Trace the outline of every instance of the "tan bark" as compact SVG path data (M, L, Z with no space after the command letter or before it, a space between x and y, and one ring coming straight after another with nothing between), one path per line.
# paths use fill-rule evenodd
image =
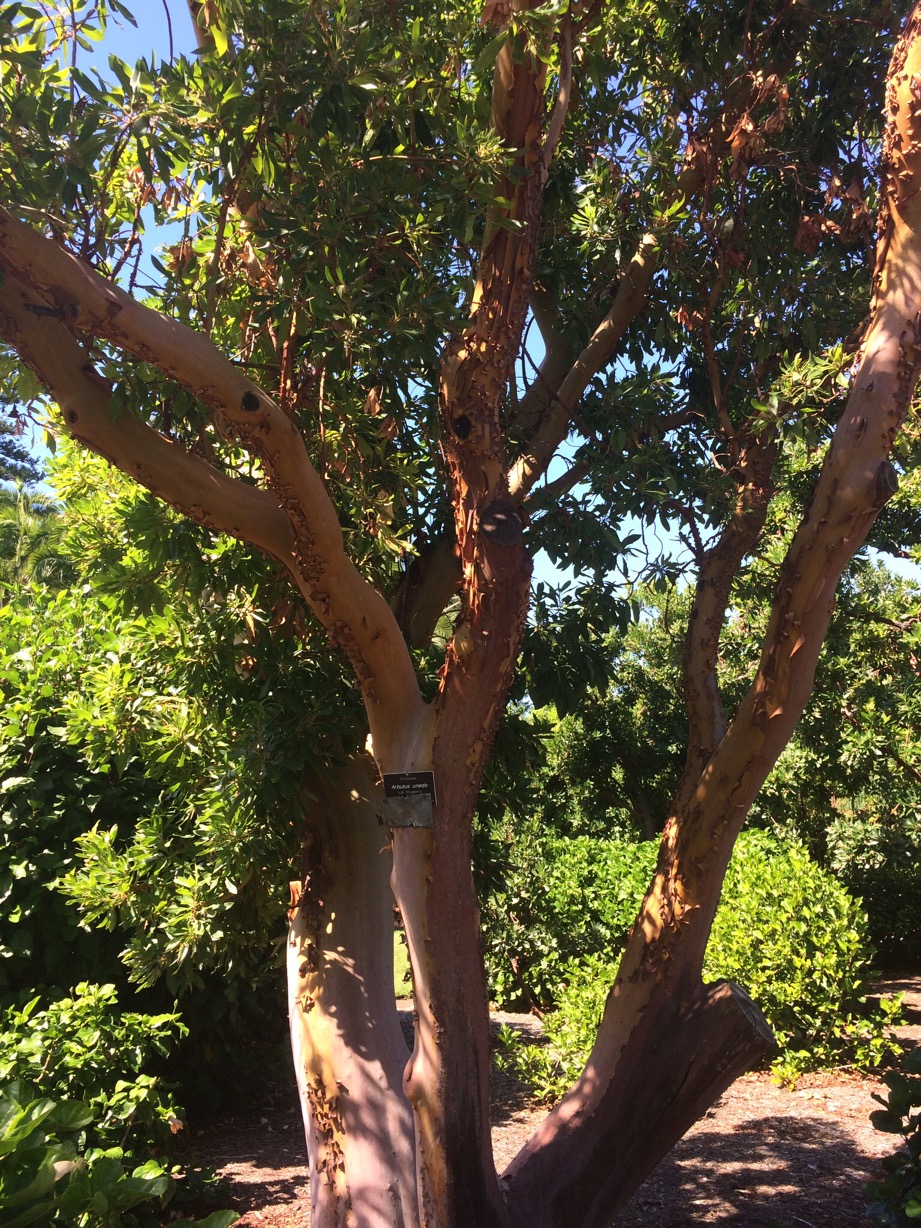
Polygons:
M291 918L288 943L289 1014L294 1062L303 1111L310 1167L313 1228L417 1228L418 1219L412 1114L402 1090L402 1074L408 1055L395 1008L393 977L393 900L389 883L391 856L375 769L368 759L357 759L314 786L317 796L307 816L303 882Z
M12 284L5 296L18 290L20 317L23 309L48 325L61 324L73 333L105 339L130 354L151 363L182 384L213 411L225 430L234 433L263 464L273 493L290 521L291 571L303 595L334 641L348 654L362 687L378 761L389 770L404 770L425 711L411 659L393 614L380 594L367 583L345 553L342 534L334 506L310 460L302 435L282 409L222 355L208 338L143 305L60 246L0 209L0 268ZM102 454L126 456L138 436L125 415L112 422L107 433L97 414L96 430ZM73 385L64 427L73 433L81 431L81 411ZM142 452L129 461L135 471L145 468ZM43 379L54 378L46 363Z
M127 414L114 423L110 411L112 389L94 370L88 352L62 323L35 312L33 299L10 277L0 287L0 335L31 367L59 405L62 424L74 438L101 455L166 502L198 522L256 545L293 569L293 537L290 523L278 499L271 493L229 477L200 457L177 445L139 419Z

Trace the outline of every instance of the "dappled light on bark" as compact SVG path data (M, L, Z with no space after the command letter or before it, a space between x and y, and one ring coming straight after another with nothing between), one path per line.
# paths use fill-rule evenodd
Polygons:
M289 1024L310 1160L314 1228L605 1228L672 1145L737 1076L762 1060L772 1040L760 1012L738 985L702 983L704 953L730 854L749 809L808 701L839 578L898 486L891 451L914 396L921 362L921 16L913 9L896 48L888 81L879 233L871 302L845 404L804 516L785 553L755 679L733 716L718 685L720 640L737 575L762 540L788 424L786 408L754 407L789 355L810 351L787 330L760 359L751 340L767 327L741 280L760 254L739 244L753 200L790 152L779 140L789 122L787 22L812 22L813 13L733 14L714 85L688 84L683 57L695 55L697 6L657 21L650 45L679 23L660 89L626 61L646 8L512 1L452 12L437 30L388 3L367 17L359 9L191 4L199 51L201 125L221 112L214 178L197 194L213 206L203 260L187 238L163 272L176 292L145 304L26 202L0 208L0 338L45 389L62 429L203 526L251 544L282 567L361 694L365 723L325 773L308 779L301 874L294 891L288 939ZM611 553L624 550L610 523L626 488L648 520L682 525L699 571L684 662L689 751L662 837L659 859L582 1075L500 1177L489 1132L490 1034L471 846L477 800L498 727L515 685L541 517L567 519L571 492L586 482ZM393 997L393 904L405 928L415 992L415 1046L404 1045ZM331 240L311 228L340 222L330 184L351 173L365 176L338 201L344 211L382 184L375 207L406 206L404 217L350 214ZM694 334L686 368L669 358L688 395L664 413L653 352ZM136 414L116 396L137 369L168 391ZM382 785L398 775L424 787L425 817L386 798ZM547 345L533 381L518 380L532 319ZM241 156L230 155L233 109L238 97L252 102ZM651 454L671 459L676 439L687 443L666 481L642 468ZM700 281L700 303L667 298L670 280ZM834 229L789 239L799 261ZM148 147L135 130L141 183L156 176ZM613 164L631 158L650 200ZM181 90L161 124L187 122ZM611 218L601 216L591 193L607 182ZM107 173L132 182L117 144ZM300 98L298 91L325 55L320 85ZM567 561L599 574L603 567L576 549ZM280 215L286 193L303 213L288 225ZM811 40L835 28L836 13L808 28ZM340 249L366 244L343 271ZM387 341L407 357L390 368ZM181 392L188 421L170 416ZM614 376L632 361L633 385Z

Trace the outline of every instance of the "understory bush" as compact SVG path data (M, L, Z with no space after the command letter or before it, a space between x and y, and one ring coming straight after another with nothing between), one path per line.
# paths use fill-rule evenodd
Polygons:
M802 848L782 845L766 833L752 832L742 836L732 857L708 948L704 972L708 981L723 978L739 982L758 1002L775 1034L778 1049L773 1068L780 1079L790 1082L806 1070L838 1065L867 1069L876 1066L890 1047L889 1030L901 1010L898 998L878 1003L867 998L871 952L863 909L836 880L813 863ZM545 1044L534 1047L506 1034L509 1064L544 1098L555 1099L579 1073L595 1034L619 956L649 880L657 851L654 842L641 845L550 841L531 904L520 877L509 883L509 891L521 911L539 909L541 918L534 943L521 953L512 946L493 983L498 989L513 985L518 997L546 1002L549 992L554 1008L545 1018ZM503 927L511 938L523 920L512 906ZM603 872L583 890L583 874L589 863ZM500 939L487 931L489 951L495 952ZM553 949L553 935L560 934L559 953ZM491 907L487 923L496 920L498 909Z
M157 1223L168 1202L186 1197L190 1181L178 1182L179 1170L171 1159L173 1140L183 1128L182 1116L168 1086L153 1072L185 1030L177 1014L148 1015L121 1011L114 986L82 983L69 996L42 1006L40 999L4 1010L0 1038L0 1228L20 1228L45 1221L85 1228L104 1228L125 1223ZM238 1216L222 1210L202 1221L203 1228L227 1228ZM201 1194L199 1174L195 1174L194 1193ZM191 1220L177 1221L188 1228Z
M42 1095L36 1087L15 1080L0 1089L0 1226L14 1228L51 1219L55 1223L108 1225L118 1223L124 1213L146 1201L161 1210L168 1200L174 1182L153 1159L127 1174L119 1148L86 1150L86 1130L93 1125L93 1114L86 1104L73 1100L56 1101Z
M12 1007L3 1012L0 1036L0 1084L29 1084L45 1099L83 1103L90 1117L81 1127L90 1149L119 1149L124 1159L137 1162L170 1154L174 1138L183 1128L182 1112L172 1099L171 1090L150 1068L166 1057L185 1030L177 1014L149 1015L120 1011L114 986L81 983L70 996L43 1006L37 997L22 1008Z
M484 939L491 997L505 1009L520 1006L548 1009L556 1003L574 961L609 954L623 947L655 865L658 844L600 840L587 837L541 839L532 834L517 838L505 858L504 875L496 877L492 891L483 904Z
M898 1069L886 1073L883 1078L889 1089L887 1097L874 1096L884 1107L870 1115L874 1126L881 1131L902 1136L898 1152L882 1161L886 1176L882 1181L866 1183L866 1192L873 1200L868 1209L869 1222L876 1228L905 1228L921 1219L921 1048L907 1055Z
M915 811L879 814L838 815L827 831L829 867L852 894L860 898L868 915L870 936L884 966L917 967L921 964L921 927L916 923L921 910L921 819Z
M285 1042L284 988L277 970L287 894L288 865L296 854L305 752L314 743L289 713L307 687L290 643L273 656L271 678L241 677L223 656L233 653L241 622L230 596L208 609L177 594L173 608L145 614L85 587L54 593L36 586L18 590L0 610L0 1008L60 999L81 981L114 983L123 1007L149 1016L169 1013L178 1001L189 1034L170 1050L170 1077L182 1083L187 1102L211 1106L261 1078L266 1047ZM283 698L288 706L276 720L272 706Z
M95 1123L92 1109L78 1100L53 1100L28 1083L15 1080L0 1087L0 1228L20 1228L46 1222L83 1228L110 1228L130 1224L157 1225L176 1188L170 1174L153 1158L127 1171L123 1149L116 1147L104 1149L91 1147L87 1141ZM171 1219L171 1228L228 1228L239 1216L233 1211L216 1211L197 1223L187 1219Z

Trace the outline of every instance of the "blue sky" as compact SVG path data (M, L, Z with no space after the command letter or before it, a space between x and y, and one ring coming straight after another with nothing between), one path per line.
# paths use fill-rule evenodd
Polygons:
M174 51L189 53L196 46L187 5L176 0L136 0L133 4L129 1L127 5L137 21L136 29L119 17L110 20L104 41L100 46L104 55L113 54L130 63L153 52L155 58L167 57L169 53L169 29L172 25Z

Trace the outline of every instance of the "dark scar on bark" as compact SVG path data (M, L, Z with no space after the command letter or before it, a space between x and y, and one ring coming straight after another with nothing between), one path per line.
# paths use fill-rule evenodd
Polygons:
M241 402L241 409L247 412L254 412L258 410L260 405L259 398L252 391L247 391L243 396Z
M480 530L490 541L503 546L516 546L522 537L522 526L515 507L510 501L498 500L485 508L480 518Z

